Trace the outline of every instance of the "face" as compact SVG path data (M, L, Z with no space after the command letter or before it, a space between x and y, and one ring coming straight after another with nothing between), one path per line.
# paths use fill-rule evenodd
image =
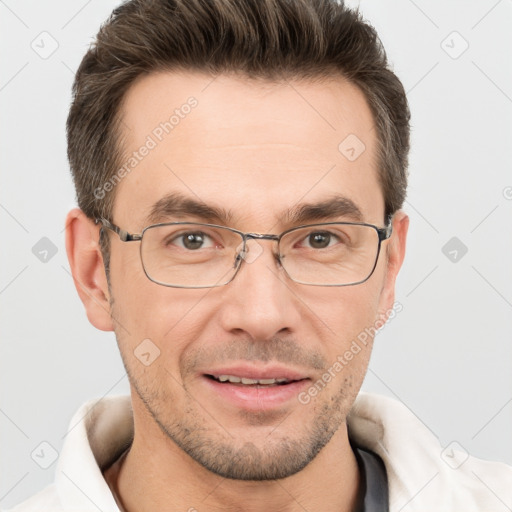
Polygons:
M392 306L394 278L401 249L393 250L394 239L384 242L374 275L361 285L342 287L309 286L292 282L280 266L274 241L259 241L256 257L244 262L234 280L221 288L184 289L161 286L149 280L142 269L138 242L124 243L112 234L110 296L116 336L132 388L136 422L157 424L162 432L194 460L211 471L228 478L259 480L287 477L306 467L341 428L360 388L370 356L372 339L353 348L358 335L381 319ZM131 233L139 233L150 223L176 220L222 224L244 232L277 234L300 224L358 220L382 227L384 223L384 198L377 178L375 132L371 113L360 90L338 78L320 83L295 82L274 84L225 75L213 78L197 73L159 73L142 78L130 88L122 108L122 127L126 162L137 152L136 160L117 186L113 222ZM355 135L366 149L355 159L338 149L341 142ZM262 380L256 384L230 382L238 379ZM299 220L297 212L309 212ZM144 363L136 356L144 351ZM353 351L349 360L343 354Z

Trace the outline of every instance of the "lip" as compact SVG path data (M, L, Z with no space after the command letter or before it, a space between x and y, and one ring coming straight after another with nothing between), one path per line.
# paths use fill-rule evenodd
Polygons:
M221 375L227 375L239 377L244 377L252 379L272 379L285 378L291 381L297 381L308 378L304 373L279 365L268 365L263 368L260 368L253 366L240 365L238 366L223 367L211 369L201 373L204 375L212 375L217 377Z
M207 394L222 401L223 407L227 404L233 407L247 411L266 411L282 407L296 398L301 391L310 384L311 379L302 372L276 365L259 368L252 366L225 367L208 370L201 374L201 382L205 386ZM252 385L243 386L227 382L221 383L209 376L227 375L257 379L272 379L285 378L292 381L286 384L268 386Z

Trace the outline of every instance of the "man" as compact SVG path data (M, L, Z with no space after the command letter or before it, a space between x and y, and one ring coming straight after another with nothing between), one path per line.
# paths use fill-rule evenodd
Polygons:
M409 142L409 113L403 87L391 71L374 30L340 3L316 0L189 0L180 2L140 0L121 5L102 28L77 73L68 124L68 151L80 205L67 216L67 251L76 287L93 326L115 333L131 387L131 398L116 397L90 402L78 411L60 458L55 484L14 510L89 511L349 511L353 510L454 511L503 510L511 506L512 469L470 458L455 471L440 459L440 445L413 416L392 400L358 393L369 362L375 332L395 310L394 284L405 254L408 219L403 210ZM485 474L493 489L484 486L477 475Z

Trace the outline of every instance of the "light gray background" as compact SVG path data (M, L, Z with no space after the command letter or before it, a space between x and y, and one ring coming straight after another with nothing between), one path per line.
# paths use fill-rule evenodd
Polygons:
M396 71L406 86L413 116L413 146L410 162L410 186L406 209L411 218L408 255L396 289L404 310L380 332L364 389L392 396L404 402L438 437L443 447L455 442L475 456L512 463L512 351L510 322L512 310L512 174L511 170L512 68L510 64L512 0L433 0L352 1L377 28ZM52 481L55 464L44 470L31 457L32 452L40 453L43 440L60 452L71 416L82 402L92 397L129 392L113 334L97 331L89 324L70 277L63 239L64 215L74 204L74 192L67 167L64 129L74 71L102 21L118 2L101 0L41 1L0 0L0 30L2 46L0 85L0 167L1 171L0 214L2 241L0 273L1 354L0 451L0 507L9 508ZM57 253L44 264L31 250L45 236L56 246ZM55 52L44 60L30 45L42 53L52 50L53 39L59 44ZM458 237L455 246L442 250L451 237ZM463 257L459 243L469 250Z

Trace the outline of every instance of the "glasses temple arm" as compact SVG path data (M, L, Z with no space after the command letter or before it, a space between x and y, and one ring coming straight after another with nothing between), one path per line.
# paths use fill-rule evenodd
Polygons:
M122 229L117 226L104 218L100 218L95 220L96 224L100 224L104 227L116 233L123 242L136 241L141 240L142 235L136 234L131 234L125 230Z

